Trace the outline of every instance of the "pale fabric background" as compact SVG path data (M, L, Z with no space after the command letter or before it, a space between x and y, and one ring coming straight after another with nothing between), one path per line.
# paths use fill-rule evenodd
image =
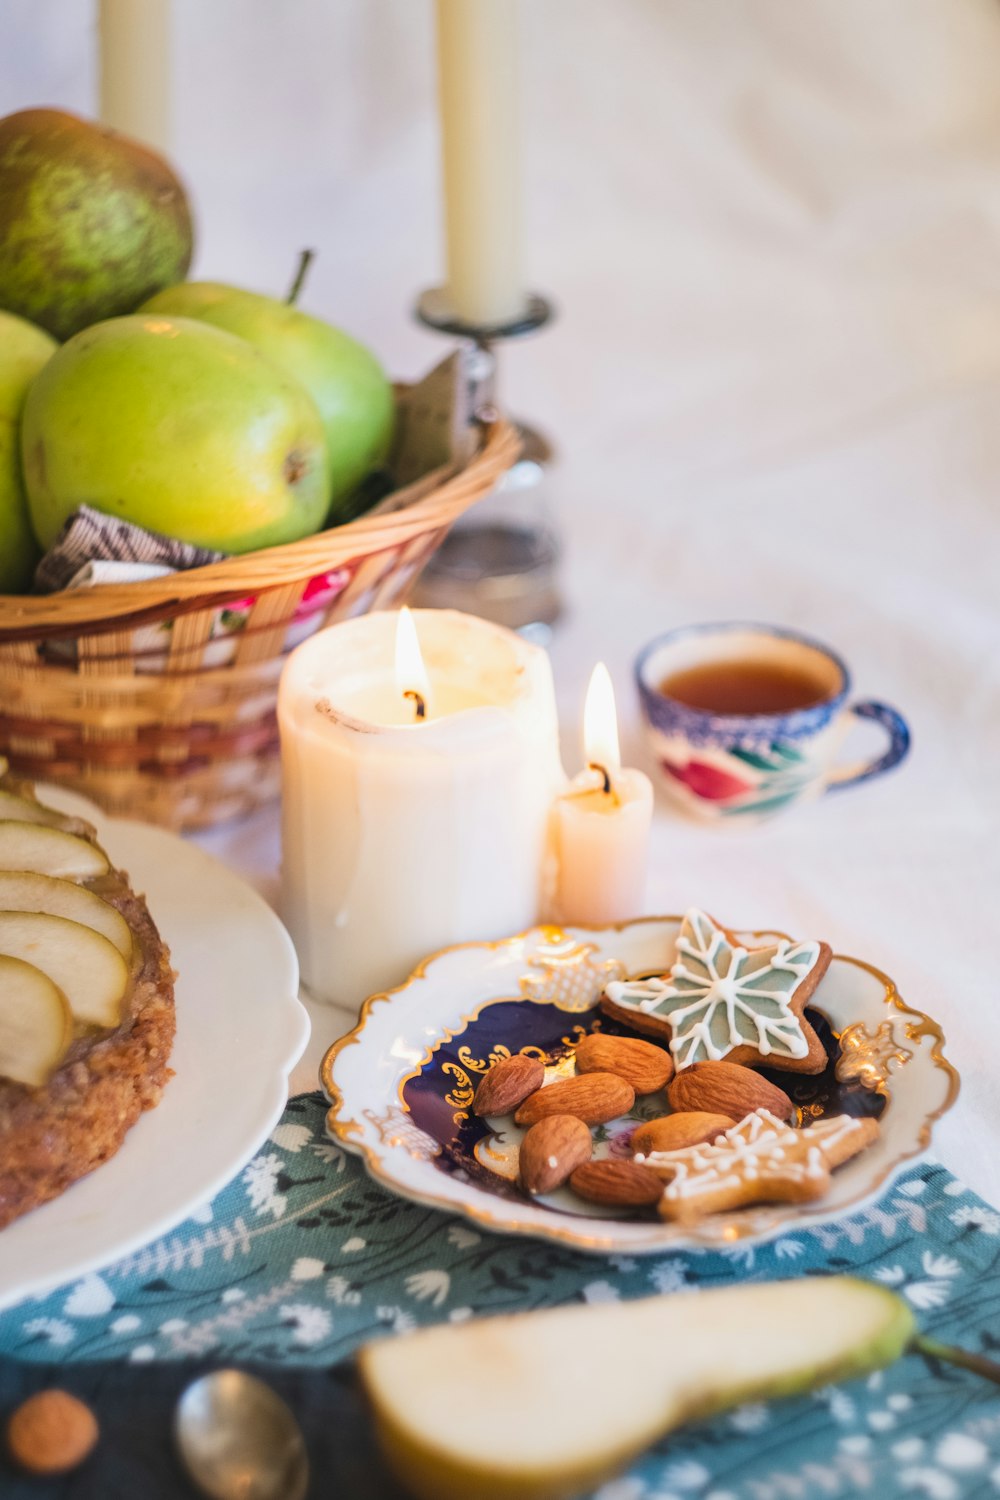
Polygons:
M854 667L858 690L887 696L911 716L916 751L897 776L804 810L749 837L713 835L658 812L648 908L668 911L698 901L735 926L779 926L874 961L895 975L905 996L942 1019L964 1080L963 1100L939 1133L940 1155L994 1201L1000 1201L1000 863L1000 4L995 0L535 0L523 8L530 280L560 302L560 323L505 358L505 389L515 405L550 428L562 450L551 492L567 535L567 618L552 647L572 769L583 688L594 659L604 655L617 679L629 757L640 756L629 672L633 653L651 634L686 620L748 616L799 624L840 647ZM406 316L416 290L437 280L440 267L430 8L424 0L176 0L176 157L193 190L201 227L197 272L282 292L300 245L322 250L306 303L371 341L397 375L420 372L442 348ZM0 112L38 102L90 109L95 89L87 0L5 0L0 15ZM273 894L278 857L275 819L267 815L204 841ZM310 1087L314 1060L344 1019L319 1012L315 1045L296 1081Z

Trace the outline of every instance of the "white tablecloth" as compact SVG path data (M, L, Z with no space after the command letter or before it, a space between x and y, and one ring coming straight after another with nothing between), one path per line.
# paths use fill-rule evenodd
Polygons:
M1000 1201L1000 1009L997 842L1000 812L1000 5L980 0L547 0L525 8L530 275L563 309L558 325L506 357L505 384L514 405L550 428L562 451L550 492L566 536L566 616L552 648L572 770L584 684L595 659L606 658L618 682L628 758L641 760L629 663L646 638L681 621L742 616L796 624L835 644L852 664L859 693L886 696L911 718L913 758L894 776L803 810L753 835L718 836L657 811L647 907L656 912L699 902L734 927L777 926L885 967L910 1001L942 1020L965 1091L937 1136L941 1157L995 1203ZM281 290L300 244L323 248L307 305L349 324L402 373L423 369L442 347L404 318L413 294L439 274L428 7L405 0L306 0L276 8L266 0L175 0L177 155L194 188L201 228L200 273ZM0 98L88 105L90 80L78 65L85 8L72 0L16 1L15 45L0 54ZM278 855L275 817L266 814L201 841L273 894ZM314 1009L315 1041L294 1083L311 1087L317 1058L344 1018Z

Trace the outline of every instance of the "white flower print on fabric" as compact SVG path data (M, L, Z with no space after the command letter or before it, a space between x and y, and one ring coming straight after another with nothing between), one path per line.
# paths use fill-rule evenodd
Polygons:
M729 1425L739 1432L746 1434L754 1434L764 1429L770 1423L770 1413L768 1407L761 1403L746 1403L734 1409L728 1417Z
M298 1257L292 1267L291 1276L294 1281L306 1281L318 1278L324 1275L326 1267L324 1262L314 1257Z
M102 1277L93 1274L85 1277L74 1286L65 1301L63 1309L67 1316L75 1318L95 1318L104 1316L112 1310L115 1304L115 1295Z
M56 1347L65 1347L72 1343L75 1338L75 1332L70 1324L60 1319L47 1317L40 1317L31 1320L23 1325L23 1333L33 1339L39 1338Z
M412 1331L416 1326L416 1319L409 1313L397 1307L387 1306L380 1306L375 1309L375 1314L378 1321L389 1324L393 1332L400 1334Z
M326 1287L326 1296L338 1306L359 1306L362 1300L360 1292L353 1288L345 1276L335 1275L330 1278Z
M462 1225L452 1224L447 1231L447 1240L454 1246L460 1250L470 1249L481 1242L481 1236L476 1232L466 1228Z
M598 1281L589 1284L582 1289L582 1296L585 1303L592 1304L601 1304L613 1302L620 1300L619 1290L607 1281Z
M969 1204L954 1210L948 1216L951 1222L957 1226L974 1228L991 1237L1000 1236L1000 1214L983 1205Z
M769 947L749 950L731 943L727 935L705 913L693 908L685 916L677 942L677 957L666 980L614 981L607 986L606 995L616 1006L648 1014L671 1025L670 1047L678 1070L703 1060L720 1060L738 1046L751 1045L763 1056L796 1059L805 1058L810 1048L802 1023L790 1007L794 994L819 961L822 946L817 942L790 943L784 940Z
M283 1123L278 1125L272 1133L270 1138L273 1143L291 1154L296 1154L304 1148L310 1141L312 1137L312 1131L306 1126L293 1123Z
M404 1284L407 1291L416 1301L431 1301L434 1306L441 1306L446 1300L450 1287L450 1276L445 1270L431 1269L412 1274L405 1279Z
M258 1215L270 1214L275 1220L280 1219L284 1213L287 1201L285 1196L278 1191L277 1180L282 1168L282 1162L276 1154L271 1153L265 1156L259 1156L250 1163L242 1175L241 1180L247 1191L250 1203Z
M654 1265L650 1272L649 1279L656 1291L663 1294L696 1291L698 1286L688 1283L686 1262L678 1259L668 1259Z
M341 1249L342 1253L351 1254L359 1252L366 1247L366 1242L362 1237L355 1236L350 1238L342 1245Z
M292 1329L292 1338L295 1343L306 1346L310 1346L323 1342L332 1333L333 1317L326 1309L308 1304L286 1304L280 1307L280 1316Z

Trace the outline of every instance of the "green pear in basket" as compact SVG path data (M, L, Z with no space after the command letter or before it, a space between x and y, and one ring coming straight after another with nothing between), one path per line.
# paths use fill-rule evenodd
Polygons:
M39 554L30 523L22 479L19 436L21 414L30 384L58 346L46 332L19 317L0 311L0 593L20 593L28 589Z
M47 548L69 516L83 504L165 535L231 554L294 541L319 529L330 504L328 462L322 420L308 391L243 339L195 320L152 315L115 318L82 331L57 351L30 389L22 423L22 455L31 519L40 543Z
M146 303L142 311L195 318L244 338L305 386L315 401L324 423L331 467L331 524L350 517L349 499L362 479L386 458L393 431L394 405L391 385L377 360L369 350L338 328L297 308L294 304L308 260L308 251L288 302L215 282L187 282L161 291Z
M190 210L183 186L167 163L154 152L120 134L58 109L27 109L0 119L0 307L36 322L62 341L95 321L133 311L149 294L184 277L191 260L193 237Z

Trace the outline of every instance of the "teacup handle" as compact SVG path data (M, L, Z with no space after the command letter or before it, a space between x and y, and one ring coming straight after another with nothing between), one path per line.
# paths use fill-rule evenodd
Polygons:
M901 762L909 752L911 736L908 724L897 710L877 701L869 700L850 704L847 711L859 718L873 720L885 730L889 738L889 746L882 755L868 762L857 763L836 769L827 778L826 791L837 790L856 785L890 770Z

